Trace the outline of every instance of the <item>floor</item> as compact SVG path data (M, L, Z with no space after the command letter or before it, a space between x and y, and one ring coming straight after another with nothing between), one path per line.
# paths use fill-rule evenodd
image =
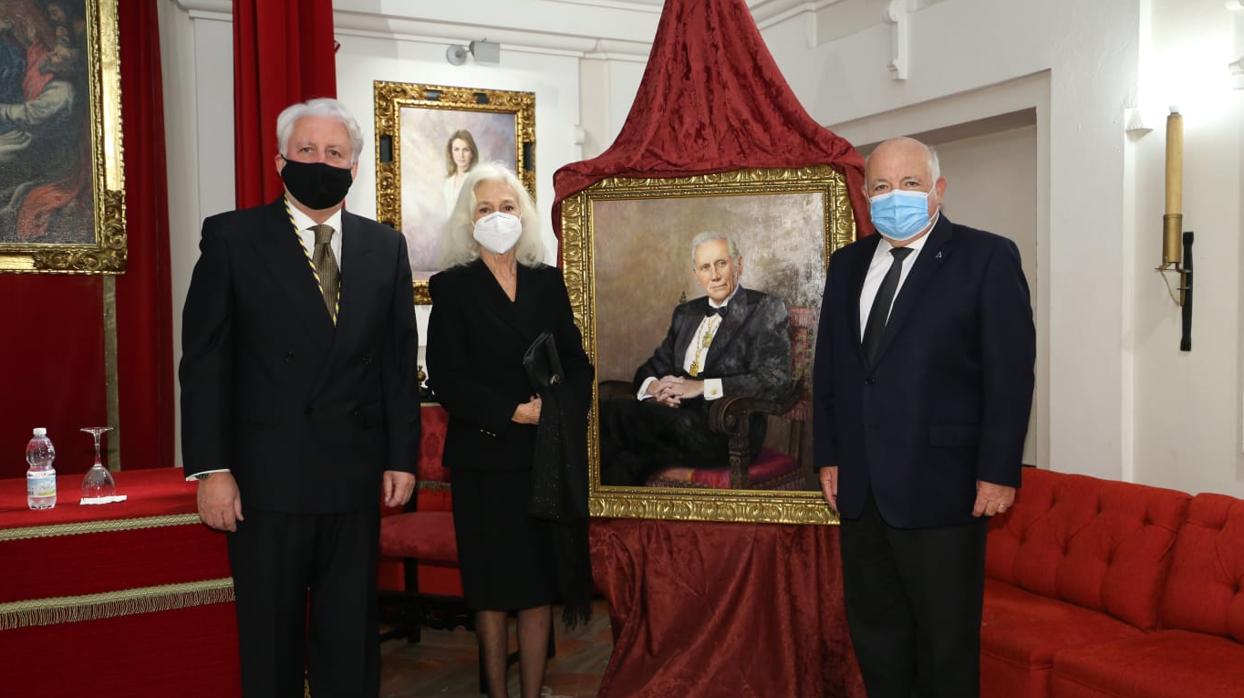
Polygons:
M408 698L427 696L447 698L473 698L478 697L477 648L474 634L460 628L453 631L424 630L421 643L411 644L402 639L385 642L381 646L382 663L381 698ZM587 625L568 631L556 624L556 656L549 662L544 683L556 697L581 698L595 696L610 655L612 640L607 604L599 600L594 604L592 617ZM516 698L520 695L518 666L513 665L509 675L509 693ZM511 629L511 648L516 646ZM561 616L555 608L555 619Z

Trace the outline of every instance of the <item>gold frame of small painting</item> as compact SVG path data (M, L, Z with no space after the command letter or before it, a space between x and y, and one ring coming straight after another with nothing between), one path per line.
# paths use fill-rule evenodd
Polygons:
M772 278L798 278L800 304L819 306L820 288L832 252L855 239L855 225L844 176L827 165L793 169L746 169L682 178L660 179L609 178L563 200L561 210L563 271L575 318L587 352L598 372L598 381L631 376L625 370L633 365L624 361L612 369L601 351L600 303L609 301L598 294L598 281L616 288L619 283L602 277L616 273L616 266L598 267L598 256L628 249L623 243L599 243L625 229L641 231L657 227L649 201L677 214L680 206L690 206L684 219L699 222L702 218L689 212L734 205L774 208L771 220L782 220L782 208L799 200L803 222L780 234L783 240L798 239L789 248L800 250L800 274L791 274L772 250L757 249L764 234L753 234L756 220L735 219L734 230L714 229L754 244L752 251L775 271ZM803 524L836 524L838 518L815 488L809 455L800 457L809 462L806 479L799 490L713 489L700 487L604 486L601 479L600 402L603 382L596 383L589 424L589 504L591 516L662 519ZM687 242L697 230L691 224L673 234L688 240L648 240L628 245L657 257L675 257L678 271L691 281L690 260L682 267ZM628 311L636 316L647 311L662 327L682 295L653 302L650 311L633 308L635 298L627 298ZM630 253L624 264L629 286L645 289L644 264ZM751 287L750 279L765 284L747 264L749 251L740 247L745 266L744 285ZM617 342L605 336L604 341L613 352ZM622 209L605 202L628 202ZM671 244L671 249L651 249Z
M513 169L534 200L536 196L535 155L535 93L465 87L374 81L374 101L376 139L376 218L406 236L411 261L416 304L431 304L426 277L439 270L439 240L441 231L458 191L450 188L446 181L454 177L452 154L455 142L467 143L473 155L467 168L479 162L497 161Z

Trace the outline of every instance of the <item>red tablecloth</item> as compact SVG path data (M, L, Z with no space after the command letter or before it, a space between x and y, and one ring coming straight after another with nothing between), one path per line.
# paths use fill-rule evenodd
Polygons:
M58 478L58 504L53 510L31 511L26 507L25 478L0 480L0 658L0 693L27 696L237 696L240 692L232 586L224 536L207 528L197 521L194 484L185 483L180 468L116 472L117 493L129 495L127 502L98 506L79 506L81 473Z
M865 696L847 631L842 596L837 527L601 519L591 523L591 548L596 585L609 602L615 645L600 688L600 696Z

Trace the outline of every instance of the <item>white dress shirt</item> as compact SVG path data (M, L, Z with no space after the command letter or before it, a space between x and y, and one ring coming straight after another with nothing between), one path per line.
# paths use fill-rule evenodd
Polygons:
M317 223L296 207L293 202L286 198L286 205L298 230L298 236L301 240L304 251L308 260L313 258L315 244L315 233L310 229ZM342 215L340 207L324 222L334 230L329 243L340 271L341 267L341 225ZM199 471L186 477L186 481L192 481L203 475L220 472L229 472L228 467L219 469Z
M694 362L698 365L702 373L710 347L704 347L704 335L716 333L723 319L721 314L705 316L697 328L684 356L683 367L684 371L689 373ZM703 378L704 388L703 397L707 400L714 400L724 396L721 378ZM741 285L736 285L730 296L722 303L717 303L710 298L706 299L711 308L725 308L740 290ZM637 394L639 400L651 399L653 397L647 394L648 386L658 378L650 377L643 382Z
M315 243L315 233L310 228L318 224L299 209L287 197L286 204L298 229L298 234L308 259L313 258ZM342 267L341 246L342 235L341 231L342 209L338 208L324 223L332 228L333 232L330 241L330 247L336 260L339 271Z
M860 341L862 341L872 307L882 281L896 259L890 252L895 246L878 233L879 240L868 269L859 299L860 325ZM904 259L899 279L891 305L887 312L887 320L900 291L914 264L928 238L928 233L924 233L905 247L913 251ZM940 208L928 226L929 232L935 226L940 216Z

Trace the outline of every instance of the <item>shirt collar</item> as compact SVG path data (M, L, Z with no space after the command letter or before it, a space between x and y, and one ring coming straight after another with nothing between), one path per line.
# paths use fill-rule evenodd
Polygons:
M290 198L286 195L286 205L299 232L307 230L317 223L306 214L298 208ZM335 234L341 232L342 208L339 208L323 223L333 228Z

